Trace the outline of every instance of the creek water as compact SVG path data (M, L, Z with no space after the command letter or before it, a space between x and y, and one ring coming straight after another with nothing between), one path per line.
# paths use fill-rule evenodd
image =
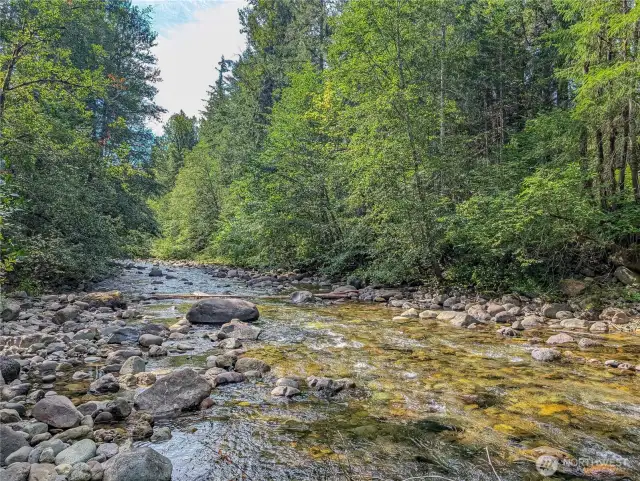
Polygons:
M167 442L148 444L172 460L175 481L282 480L533 480L544 479L534 464L540 453L555 448L571 455L573 460L550 479L604 479L599 464L615 466L616 479L640 479L640 380L635 373L584 363L579 358L614 359L640 364L640 338L627 334L601 336L605 346L582 353L574 344L561 363L540 363L531 359L534 336L545 340L553 331L526 331L521 338L498 338L493 328L482 331L454 328L445 323L415 319L403 321L391 320L401 311L377 305L356 303L299 307L283 302L256 299L262 316L256 324L264 330L257 342L245 342L246 355L269 362L272 373L262 381L220 386L212 391L213 408L157 422L171 426L173 437ZM146 264L142 270L130 269L98 286L136 296L156 292L228 292L240 295L265 295L265 290L247 288L242 282L215 278L196 268L170 268L168 273L175 277L152 285ZM312 375L353 379L358 387L327 399L305 390L290 401L270 396L276 377ZM147 370L159 373L182 366L206 368L206 357L218 352L202 333L215 330L214 326L195 326L188 339L180 340L193 348L189 351L150 361ZM178 300L145 301L136 308L151 322L172 323L184 316L191 302Z

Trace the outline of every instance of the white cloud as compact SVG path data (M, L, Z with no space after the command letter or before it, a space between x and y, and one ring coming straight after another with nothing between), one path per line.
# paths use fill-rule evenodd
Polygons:
M176 25L165 31L160 31L154 52L158 59L158 63L163 81L158 85L159 91L155 101L168 110L163 120L182 109L190 116L197 115L203 109L207 91L216 79L216 67L222 55L231 59L235 58L244 50L245 39L240 30L238 11L244 4L243 0L223 0L210 7L196 10L189 22ZM151 126L155 133L161 133L161 124L156 124Z

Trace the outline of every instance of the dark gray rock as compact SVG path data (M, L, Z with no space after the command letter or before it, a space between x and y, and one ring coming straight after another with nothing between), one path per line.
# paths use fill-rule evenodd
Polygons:
M9 358L5 356L0 356L0 373L2 377L6 383L10 383L19 377L21 369L21 365L17 360Z
M255 304L242 299L230 298L215 298L200 301L193 305L186 315L188 321L192 323L215 324L223 324L235 319L242 321L256 321L259 317L259 312Z
M0 425L0 464L4 464L9 455L21 448L30 446L25 438L17 432L5 425Z
M110 393L114 393L120 391L120 386L117 378L113 374L109 373L102 376L90 384L89 392L99 394Z
M161 378L151 387L135 396L134 404L136 409L149 411L155 414L178 412L183 410L196 408L202 400L209 396L211 390L211 386L204 377L200 376L191 368L183 368L175 371Z
M103 481L171 481L172 471L172 466L171 461L151 448L139 448L139 449L117 454L103 464L104 470Z

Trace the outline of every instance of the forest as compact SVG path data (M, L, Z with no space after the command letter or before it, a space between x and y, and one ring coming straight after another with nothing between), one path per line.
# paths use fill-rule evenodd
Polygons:
M639 147L638 143L640 8L631 0L251 0L238 12L247 46L238 58L208 58L204 45L201 61L219 66L200 116L173 113L158 137L147 126L164 112L153 100L161 77L152 50L156 37L148 11L123 0L11 0L0 3L0 127L2 267L9 282L26 289L99 278L116 258L188 259L264 269L305 269L358 284L444 283L501 291L539 292L552 289L561 278L610 274L621 256L636 266L640 223Z

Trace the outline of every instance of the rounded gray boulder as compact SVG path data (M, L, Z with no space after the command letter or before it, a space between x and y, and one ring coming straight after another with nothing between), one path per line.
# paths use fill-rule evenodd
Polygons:
M188 312L186 317L189 322L197 324L223 324L235 319L246 322L254 321L259 318L259 312L255 304L242 299L232 298L214 298L200 301L194 304Z

